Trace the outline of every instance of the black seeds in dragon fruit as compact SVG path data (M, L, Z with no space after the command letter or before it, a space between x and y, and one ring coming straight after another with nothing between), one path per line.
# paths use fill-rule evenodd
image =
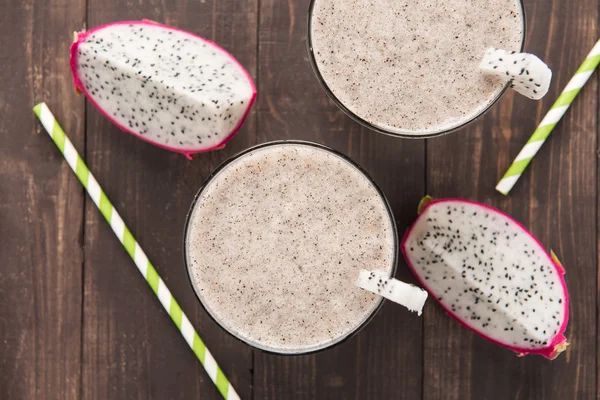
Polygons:
M105 25L76 35L76 39L71 48L71 64L75 85L109 118L123 129L161 147L188 155L220 148L235 134L243 122L254 100L256 92L253 82L242 66L227 52L215 44L190 33L148 21L131 21Z
M517 222L499 211L485 205L457 199L434 200L422 209L420 216L406 234L401 247L408 264L423 285L450 314L472 330L493 341L522 354L540 354L552 359L566 347L566 340L563 334L568 321L568 298L561 265L549 255L536 239Z

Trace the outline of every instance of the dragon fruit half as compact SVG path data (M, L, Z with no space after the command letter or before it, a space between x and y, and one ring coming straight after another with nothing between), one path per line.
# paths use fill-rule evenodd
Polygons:
M568 319L568 295L564 277L564 270L554 255L548 254L539 242L523 226L501 211L479 203L457 199L432 200L426 197L420 207L420 215L404 237L401 248L407 263L422 284L447 312L467 327L486 338L521 354L539 354L553 359L568 346L564 334Z
M191 159L191 154L222 148L234 135L242 125L255 99L256 89L250 76L234 57L216 44L187 32L171 27L144 20L140 21L126 21L100 26L85 32L76 33L74 42L71 47L71 67L75 86L109 119L124 130L160 147L181 153Z

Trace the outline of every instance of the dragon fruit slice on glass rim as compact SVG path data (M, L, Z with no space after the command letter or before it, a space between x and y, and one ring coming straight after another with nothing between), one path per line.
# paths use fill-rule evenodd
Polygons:
M71 66L75 87L86 95L91 102L109 119L123 130L160 147L183 154L190 158L192 154L222 148L237 132L247 116L256 96L256 89L250 76L233 56L216 44L191 33L143 19L142 21L124 21L100 26L85 32L76 33L74 42L71 47Z
M517 92L531 99L538 100L544 97L547 93L549 89L552 77L552 72L548 66L540 59L535 55L528 53L520 53L494 48L487 49L479 67L486 73L497 77L509 83L511 88Z
M468 328L491 341L515 351L520 355L539 354L552 359L565 350L568 344L564 335L568 320L568 306L569 300L562 266L556 257L545 250L536 238L521 225L503 212L483 204L459 199L433 200L427 196L419 207L419 217L406 233L401 245L401 249L410 268L421 283L448 313Z
M389 277L387 273L379 271L361 270L358 278L355 284L361 288L386 298L405 307L410 311L415 312L420 316L428 295L426 291L413 285L403 282L392 277Z

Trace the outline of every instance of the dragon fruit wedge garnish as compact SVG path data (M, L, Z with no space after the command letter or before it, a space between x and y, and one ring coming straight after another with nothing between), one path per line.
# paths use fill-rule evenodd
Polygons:
M356 285L361 288L386 298L405 307L412 312L417 312L419 316L422 314L422 309L428 296L426 291L415 286L390 277L387 273L379 271L361 270L357 281Z
M480 64L480 68L486 73L493 75L509 83L511 88L523 95L532 99L538 100L545 96L549 89L552 77L552 73L549 67L535 55L527 53L520 53L495 48L491 48L486 50L485 54Z

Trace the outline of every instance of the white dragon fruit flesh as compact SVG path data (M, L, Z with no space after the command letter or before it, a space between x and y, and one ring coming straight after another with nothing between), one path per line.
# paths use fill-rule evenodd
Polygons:
M394 302L402 305L411 311L416 312L421 315L424 304L428 296L426 291L415 286L390 277L384 272L378 271L360 270L359 277L355 285L363 289L379 295L388 299Z
M431 201L423 206L417 220L407 232L401 245L401 249L408 264L420 282L450 315L475 332L492 341L521 354L539 354L553 359L568 346L564 334L568 319L568 295L562 266L522 225L500 211L485 205L460 199L443 199Z
M185 31L144 20L119 22L97 27L86 32L77 33L71 48L71 67L75 86L108 118L122 129L158 146L183 154L191 158L191 154L222 148L234 135L242 125L255 99L256 89L250 76L232 55L214 43Z
M545 96L548 92L552 76L552 73L549 67L535 55L527 53L518 53L495 48L491 48L486 50L485 54L480 64L480 68L484 71L510 83L511 88L523 95L532 99L538 100Z

